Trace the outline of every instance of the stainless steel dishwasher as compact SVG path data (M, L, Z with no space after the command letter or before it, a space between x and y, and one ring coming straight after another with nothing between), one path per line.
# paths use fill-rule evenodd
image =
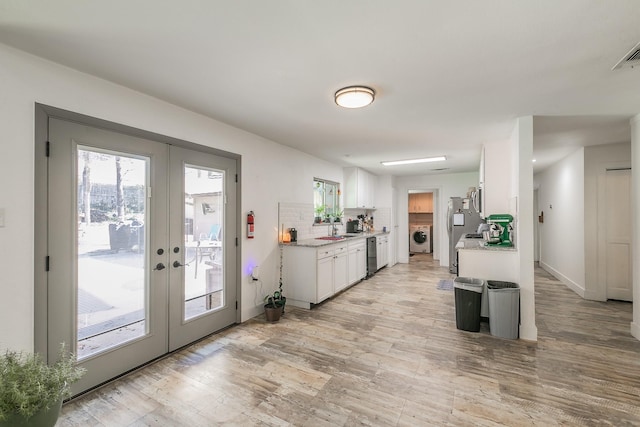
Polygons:
M377 244L376 237L368 237L367 240L367 278L372 277L376 273L377 269Z

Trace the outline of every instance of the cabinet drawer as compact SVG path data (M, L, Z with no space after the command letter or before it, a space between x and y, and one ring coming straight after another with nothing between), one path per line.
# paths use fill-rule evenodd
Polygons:
M334 244L322 247L317 249L317 259L323 259L329 257L336 256L347 252L347 243L342 243L340 244Z
M347 253L347 249L348 250L346 245L342 245L334 248L334 255L337 256L338 256L344 253Z
M321 259L334 256L334 249L330 246L325 248L319 249L317 251L317 259Z
M349 252L350 251L354 251L360 249L362 250L366 248L366 242L363 240L359 240L359 241L351 243L351 241L348 245Z

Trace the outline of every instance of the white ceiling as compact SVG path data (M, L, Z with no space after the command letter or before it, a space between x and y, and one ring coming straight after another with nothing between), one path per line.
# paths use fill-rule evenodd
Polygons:
M629 118L640 112L640 69L610 70L640 39L640 0L455 0L322 0L235 0L162 0L57 0L0 0L0 42L168 101L340 165L357 165L377 174L425 174L438 167L453 172L477 170L482 143L509 139L516 117L534 115L534 168L541 169L579 146L630 140ZM340 109L333 101L333 92L352 83L373 87L378 94L373 105L359 110ZM384 168L380 161L446 155L445 163Z

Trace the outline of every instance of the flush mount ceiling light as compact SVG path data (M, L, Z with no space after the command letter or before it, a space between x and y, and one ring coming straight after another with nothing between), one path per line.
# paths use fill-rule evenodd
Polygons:
M437 157L424 158L416 159L403 160L393 161L386 161L380 163L385 166L389 166L409 164L424 163L430 162L445 161L447 157L443 156L439 156Z
M351 87L346 87L339 90L335 93L335 101L337 105L346 108L359 108L364 107L372 103L375 97L375 91L369 87L361 86L349 86Z

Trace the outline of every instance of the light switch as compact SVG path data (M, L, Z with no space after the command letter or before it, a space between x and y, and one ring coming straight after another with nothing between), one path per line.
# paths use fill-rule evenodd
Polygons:
M5 227L5 208L0 208L0 227Z

